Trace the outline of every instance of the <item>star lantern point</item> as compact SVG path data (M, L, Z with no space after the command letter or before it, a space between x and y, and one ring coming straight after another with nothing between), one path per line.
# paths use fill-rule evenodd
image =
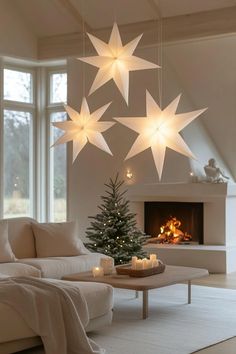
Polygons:
M99 108L91 114L86 98L84 97L82 101L80 112L78 112L68 105L63 106L71 120L60 122L54 122L52 125L64 131L64 134L55 142L53 146L66 143L73 140L73 163L80 152L88 142L92 144L111 155L112 153L102 134L100 134L111 127L116 123L112 122L104 121L100 122L99 120L108 108L110 106L111 102Z
M133 130L139 134L127 155L125 159L126 160L136 155L149 148L151 149L155 164L160 179L161 179L163 168L166 150L167 147L190 158L195 158L195 157L179 133L184 128L205 111L207 108L180 114L175 114L180 100L181 95L178 95L163 111L159 106L148 91L146 91L146 117L119 117L114 119L124 125Z
M129 72L139 70L160 68L159 65L133 55L134 52L142 36L142 34L130 42L123 46L118 27L116 23L114 23L110 38L108 43L104 42L91 34L88 35L92 43L98 54L97 56L84 57L78 58L80 60L96 67L99 69L89 92L90 95L107 82L113 80L128 105L129 93Z

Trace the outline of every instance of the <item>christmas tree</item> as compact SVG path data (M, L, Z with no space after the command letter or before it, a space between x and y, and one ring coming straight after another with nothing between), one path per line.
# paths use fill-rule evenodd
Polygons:
M101 197L103 203L99 206L100 212L96 216L88 217L94 220L88 228L86 232L88 239L89 237L90 242L86 244L89 250L105 254L114 258L115 264L122 264L127 263L131 260L132 256L143 257L147 254L143 251L142 246L146 240L145 234L137 228L135 218L136 214L130 212L129 207L129 201L124 198L126 191L121 191L121 188L125 181L119 181L118 173L114 180L110 178L109 183L104 185L107 187L106 191L106 195Z

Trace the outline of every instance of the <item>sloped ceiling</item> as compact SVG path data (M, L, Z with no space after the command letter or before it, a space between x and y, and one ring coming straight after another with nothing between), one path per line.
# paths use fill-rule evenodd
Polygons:
M236 0L138 0L66 0L14 0L14 4L20 12L25 21L31 26L33 32L39 37L52 36L77 32L82 30L83 20L88 27L93 30L110 27L115 20L121 25L150 21L157 19L158 14L165 18L196 13L236 6Z

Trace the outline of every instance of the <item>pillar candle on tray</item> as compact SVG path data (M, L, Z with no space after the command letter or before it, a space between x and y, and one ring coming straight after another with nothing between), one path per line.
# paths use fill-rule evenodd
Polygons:
M151 261L155 261L157 259L157 255L155 254L150 254L150 257L149 257Z
M133 256L131 262L131 267L132 269L136 269L136 263L138 259L136 256Z
M143 265L143 269L148 269L148 260L149 259L145 258L143 260L142 258Z
M159 266L159 262L157 258L156 260L153 260L152 263L152 267L158 267Z
M148 258L146 264L147 262L147 269L152 268L152 261L149 259Z
M155 254L150 254L150 260L152 263L152 267L157 267L159 264L159 260L158 262L157 255Z
M104 275L104 271L102 267L93 267L92 269L93 277L100 277Z
M143 268L143 263L142 259L137 259L136 264L136 270L142 270Z

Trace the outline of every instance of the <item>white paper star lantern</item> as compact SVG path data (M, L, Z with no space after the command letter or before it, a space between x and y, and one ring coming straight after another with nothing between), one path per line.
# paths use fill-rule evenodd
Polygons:
M129 87L129 71L158 68L158 65L133 55L133 53L137 46L142 36L142 34L130 42L123 46L122 43L118 27L116 23L114 23L111 35L108 44L88 33L88 35L99 56L84 57L78 59L99 68L99 69L91 88L89 94L91 94L111 79L113 79L125 100L128 105Z
M128 159L134 156L150 147L151 147L154 160L159 177L161 179L165 155L166 147L168 147L190 158L195 158L194 156L180 135L179 132L191 122L206 110L207 108L186 113L176 114L176 110L178 106L181 94L176 98L163 110L158 105L148 91L146 91L146 117L127 117L113 118L117 121L135 131L139 134L125 159Z
M101 133L105 131L116 123L110 122L98 122L98 121L107 109L111 103L111 102L101 107L92 113L91 114L87 103L86 98L83 98L80 113L79 113L69 106L65 104L65 109L71 120L62 122L54 122L53 125L58 128L64 130L65 132L54 144L54 146L60 144L66 143L73 140L73 163L76 158L85 145L89 142L97 147L102 150L112 155L112 153L109 148L104 138Z

